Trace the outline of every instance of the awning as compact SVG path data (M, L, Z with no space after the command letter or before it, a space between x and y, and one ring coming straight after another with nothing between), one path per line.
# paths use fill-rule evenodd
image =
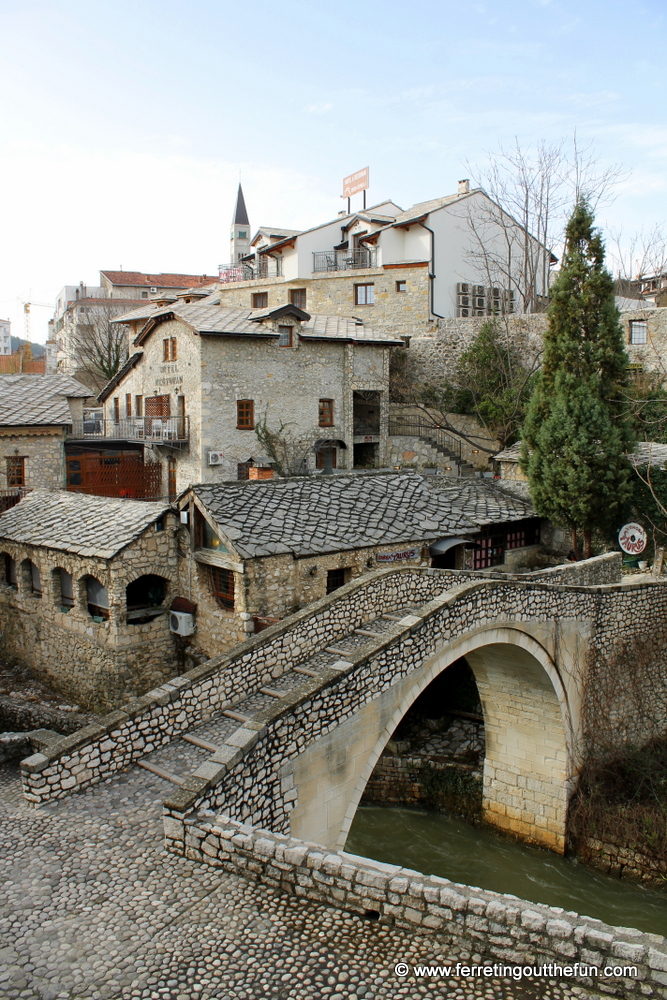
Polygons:
M324 449L330 449L336 447L346 449L347 445L344 441L335 439L320 439L314 442L313 450L318 451Z
M431 555L443 554L453 547L460 544L470 544L471 539L457 538L445 538L437 541L429 546L429 550Z

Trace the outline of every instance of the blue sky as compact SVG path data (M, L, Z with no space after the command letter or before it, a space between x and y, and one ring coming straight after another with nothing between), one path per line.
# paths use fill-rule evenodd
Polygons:
M448 193L491 151L517 137L523 146L566 138L576 129L581 142L591 143L603 164L622 163L629 172L598 219L603 226L631 232L667 220L667 5L663 2L522 0L467 4L444 2L254 0L249 4L195 0L188 2L4 2L0 2L2 57L0 64L0 178L0 316L12 318L14 333L23 335L21 299L50 303L64 283L96 282L100 267L213 273L227 258L230 215L240 172L252 223L304 228L334 216L340 208L341 177L369 164L371 173L370 204L390 196L402 206ZM49 309L33 309L32 339L44 340Z

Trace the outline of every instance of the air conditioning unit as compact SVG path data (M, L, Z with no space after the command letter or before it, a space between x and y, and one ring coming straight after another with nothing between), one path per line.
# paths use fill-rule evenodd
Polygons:
M157 294L158 292L158 287L154 287L156 286L150 288L150 292L153 294Z
M467 283L457 283L457 294L470 295L470 285Z
M474 310L474 315L477 316L482 316L486 315L485 310L481 309L478 309Z
M477 309L484 309L486 305L486 301L484 297L476 297L474 301L474 307Z
M470 296L466 295L458 295L458 305L462 307L469 307L471 304L471 300Z
M493 287L490 291L492 297L497 298L501 298L503 293L502 294L502 289L498 287Z
M459 307L457 310L457 315L460 317L468 317L472 315L472 309Z
M170 611L170 630L172 633L184 636L189 636L195 632L195 626L194 615L189 613L174 611Z
M473 288L473 295L480 296L485 296L485 286L479 285L474 285Z
M213 451L208 453L208 466L215 466L222 465L224 460L223 453Z

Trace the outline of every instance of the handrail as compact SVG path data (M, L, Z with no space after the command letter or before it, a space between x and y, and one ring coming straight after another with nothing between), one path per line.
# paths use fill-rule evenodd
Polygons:
M418 418L406 418L390 417L389 424L389 436L409 436L418 437L434 443L444 449L454 458L460 462L462 458L462 441L449 431L431 422Z
M156 442L185 442L189 440L189 416L173 416L151 417L145 416L123 418L117 421L100 418L73 422L67 433L68 439L129 440Z

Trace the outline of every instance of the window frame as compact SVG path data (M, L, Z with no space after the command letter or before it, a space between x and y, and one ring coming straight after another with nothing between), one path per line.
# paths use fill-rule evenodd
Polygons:
M114 423L120 423L120 402L119 397L113 397L113 417Z
M125 413L127 419L132 417L132 393L125 393Z
M6 475L8 488L18 488L25 487L26 483L26 478L25 461L27 456L19 456L13 455L11 456L6 456ZM14 471L12 472L12 466L14 466Z
M360 283L354 285L354 304L357 305L371 306L375 304L374 299L375 282L370 282L368 283ZM371 290L369 299L369 288Z
M208 574L208 579L210 591L218 606L226 610L233 611L235 606L235 586L234 571L225 568L209 564L206 566Z
M289 293L290 303L296 307L305 310L307 301L307 288L292 288Z
M407 293L407 279L398 279L395 283L395 289L396 293Z
M237 418L237 429L242 430L254 430L255 425L254 412L254 400L250 399L236 400Z
M318 426L323 427L332 427L335 423L334 415L335 411L335 400L330 398L320 398L318 405Z
M278 344L279 347L294 347L293 343L294 329L292 325L278 325L278 331L279 335Z
M256 292L251 294L251 309L263 309L268 308L268 292L265 291L261 292Z
M143 417L143 395L135 395L135 417L139 418Z
M648 343L648 320L629 320L629 345L644 346ZM643 339L635 339L635 335L640 332L643 333Z

